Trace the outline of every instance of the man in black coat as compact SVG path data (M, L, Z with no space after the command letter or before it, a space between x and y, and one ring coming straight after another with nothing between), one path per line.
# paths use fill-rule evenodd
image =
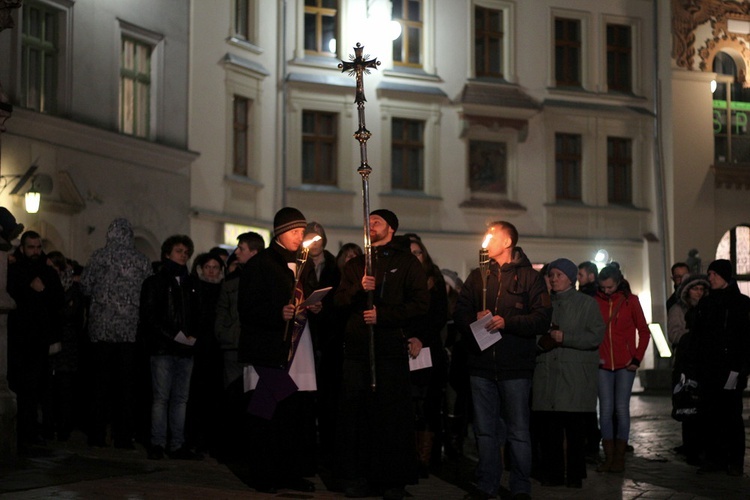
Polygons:
M247 262L241 273L238 294L238 307L240 326L238 357L240 362L249 363L245 376L245 391L251 391L248 409L250 441L249 469L251 482L258 492L272 493L284 488L309 492L314 491L314 484L303 477L315 475L315 427L314 410L316 383L313 349L307 313L320 313L321 303L301 308L297 307L304 299L304 282L301 278L294 289L298 250L302 245L306 222L302 213L294 207L284 207L274 216L274 238L269 246ZM304 277L303 268L298 275Z
M479 269L474 269L467 278L457 303L454 319L467 345L471 388L475 419L474 429L478 444L479 460L477 467L477 491L470 493L467 498L483 500L497 495L503 469L500 450L504 445L511 458L510 487L514 499L530 499L531 447L529 428L530 411L529 400L537 351L536 338L549 330L552 310L550 298L543 277L533 269L529 260L517 244L518 232L510 222L498 221L489 225L488 234L492 236L487 246L490 261L486 292L486 308L482 307L483 284ZM499 340L482 351L470 329L470 324L488 315L492 315L485 329L492 335L501 335Z
M396 214L381 208L370 213L370 235L373 253L373 276L365 275L365 256L355 257L346 264L334 301L348 317L345 336L342 394L338 413L337 475L342 482L348 497L365 496L373 491L384 492L384 498L403 498L405 485L416 481L417 464L413 430L414 415L411 404L411 389L409 375L409 356L416 357L421 349L421 342L411 332L415 330L415 321L428 312L429 294L425 273L417 258L409 252L391 244L399 223ZM376 388L371 388L369 349L369 328L374 327L376 376ZM374 292L373 307L368 307L368 292Z
M41 442L38 418L38 408L47 385L47 368L50 344L60 340L61 328L60 310L64 302L64 292L57 272L47 264L47 258L42 249L41 235L33 231L27 231L22 235L20 247L13 254L14 261L8 267L7 291L16 303L16 309L11 311L8 318L8 381L17 398L17 423L18 441L21 446Z

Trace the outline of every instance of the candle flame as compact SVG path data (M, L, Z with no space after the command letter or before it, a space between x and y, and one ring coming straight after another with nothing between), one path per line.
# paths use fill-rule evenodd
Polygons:
M482 244L482 248L485 249L486 249L492 236L491 234L487 234Z
M322 239L321 236L317 235L316 236L310 239L303 242L302 244L303 248L307 248L313 243Z

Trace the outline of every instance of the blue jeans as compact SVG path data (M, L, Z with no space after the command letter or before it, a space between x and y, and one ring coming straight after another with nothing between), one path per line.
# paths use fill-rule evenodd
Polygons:
M512 494L521 493L531 494L530 478L532 459L531 442L529 428L531 379L495 380L471 376L470 382L475 414L474 431L478 449L479 459L476 471L477 477L477 487L484 492L493 495L497 494L500 484L503 470L502 447L507 443L507 450L510 454L511 466L509 486Z
M170 432L170 449L174 451L184 445L184 426L193 362L193 357L181 357L170 355L155 355L150 358L153 400L151 414L151 445L166 448L167 424Z
M598 392L600 412L600 424L602 439L607 440L619 439L627 441L629 437L630 419L629 404L636 372L624 368L613 371L602 369L598 369ZM614 429L614 418L615 414L617 419L617 430Z

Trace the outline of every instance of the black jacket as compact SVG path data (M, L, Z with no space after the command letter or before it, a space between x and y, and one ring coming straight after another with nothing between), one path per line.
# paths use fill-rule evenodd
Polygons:
M373 270L376 280L376 289L373 294L377 315L377 323L375 327L375 351L377 356L400 356L407 360L406 341L417 333L416 324L428 310L430 300L425 273L417 258L410 253L389 245L373 247ZM367 307L368 294L362 289L361 280L364 274L364 256L359 256L350 260L344 268L341 282L335 296L335 303L348 318L345 334L345 357L350 358L364 358L369 356L369 327L364 322L362 313Z
M536 358L536 335L540 335L549 330L552 310L550 298L543 278L532 266L520 247L516 247L513 252L512 261L500 267L495 261L491 261L487 287L487 309L505 319L505 328L501 331L502 339L484 351L480 351L469 325L476 320L476 315L482 308L482 282L479 269L474 269L466 280L457 303L454 319L468 350L468 364L471 375L500 380L532 377Z
M281 368L287 365L290 343L283 341L287 323L282 316L282 308L291 302L294 282L294 273L288 266L288 262L294 262L296 254L283 248L274 240L269 247L263 250L245 264L241 273L238 291L238 309L240 324L240 333L238 351L238 361L260 366Z
M197 337L199 333L197 325L199 308L198 296L193 282L184 266L173 266L168 262L161 266L159 272L147 278L142 285L140 300L139 333L150 355L166 355L191 356L194 348L173 340L181 330L186 337ZM179 271L180 279L179 284L176 277L178 273L175 267L180 267Z

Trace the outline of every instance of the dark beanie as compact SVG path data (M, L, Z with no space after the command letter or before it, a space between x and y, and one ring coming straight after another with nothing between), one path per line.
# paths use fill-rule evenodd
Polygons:
M578 268L577 265L570 260L565 258L560 258L553 261L548 264L548 270L557 269L564 273L569 279L572 284L576 284Z
M371 212L369 216L379 216L396 232L398 228L399 224L398 218L392 211L385 209L379 209Z
M306 225L306 221L304 216L298 209L291 207L284 207L277 212L274 218L274 237L277 237L282 234L293 229L300 228L305 229Z
M322 246L325 248L327 244L327 239L325 231L323 227L320 223L313 221L306 225L305 231L305 236L312 234L316 234L320 236L322 240Z
M707 272L713 271L724 279L728 283L732 280L732 266L730 261L726 259L719 259L713 261L708 268Z

